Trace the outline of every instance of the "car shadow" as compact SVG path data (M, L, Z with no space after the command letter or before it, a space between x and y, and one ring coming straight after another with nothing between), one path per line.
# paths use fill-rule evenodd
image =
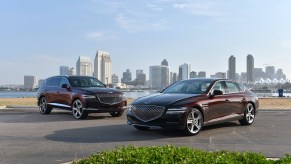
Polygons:
M45 115L39 113L38 110L32 111L34 110L26 111L28 110L18 111L10 111L6 110L8 111L2 111L0 117L0 123L31 123L50 122L55 122L74 121L87 121L96 120L109 119L113 118L110 114L104 113L91 113L84 119L79 120L74 118L71 111L63 110L53 111L49 114Z
M203 134L199 134L196 136L186 136L181 130L169 129L152 129L143 131L137 130L131 126L125 124L120 125L113 125L93 127L80 128L63 130L56 131L52 134L45 136L46 139L54 141L66 142L79 143L99 143L122 142L142 141L151 140L157 140L165 138L187 138L196 137L192 139L197 139L197 141L208 142L208 141ZM201 133L205 131L211 131L214 129L224 128L231 127L235 127L239 125L233 122L231 122L210 126L205 127Z

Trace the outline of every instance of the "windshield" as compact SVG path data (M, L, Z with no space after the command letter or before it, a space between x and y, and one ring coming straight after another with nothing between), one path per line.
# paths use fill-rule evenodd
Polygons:
M95 78L91 77L70 77L69 80L72 87L83 87L81 88L86 87L105 87L105 85L101 82Z
M185 81L181 81L176 83L165 89L162 93L178 93L195 94L199 94L206 93L208 89L208 88L212 82L213 81L197 80L189 80Z

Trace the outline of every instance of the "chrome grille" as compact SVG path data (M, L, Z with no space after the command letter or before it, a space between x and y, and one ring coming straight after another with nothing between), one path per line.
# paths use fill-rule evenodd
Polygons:
M156 119L162 116L165 110L165 107L161 106L147 105L133 105L131 108L131 109L133 116L140 120L144 122L148 122Z
M116 93L118 94L114 93L112 94L110 93L105 93L101 94L97 94L97 96L100 102L106 104L116 104L121 102L122 100L122 94Z

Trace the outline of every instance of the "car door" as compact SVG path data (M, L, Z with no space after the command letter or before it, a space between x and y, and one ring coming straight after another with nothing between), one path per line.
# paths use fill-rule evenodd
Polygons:
M48 85L46 89L46 94L47 96L46 95L47 101L48 103L53 104L58 103L58 91L60 83L60 78L58 77L53 77L55 78L51 78L49 81Z
M208 105L209 111L208 120L204 120L207 121L212 121L219 120L223 117L227 115L228 105L228 95L226 95L225 85L223 81L217 81L213 86L210 92L211 94L214 90L218 90L222 91L223 94L221 95L210 96Z
M243 106L245 99L244 92L241 92L239 87L237 83L230 81L225 81L226 87L226 91L229 96L228 98L229 102L229 109L227 114L230 115L242 114L244 109L244 104Z
M66 77L61 77L59 89L58 96L58 102L61 106L65 107L69 107L71 106L72 96L71 97L72 93L72 90L70 85L69 82ZM67 88L62 88L63 84L65 84L69 87Z

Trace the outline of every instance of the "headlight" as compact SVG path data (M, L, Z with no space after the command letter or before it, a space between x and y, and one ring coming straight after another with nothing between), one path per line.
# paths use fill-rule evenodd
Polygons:
M130 112L132 110L132 106L130 104L127 108L128 111Z
M97 98L94 96L96 95L85 95L85 94L81 96L85 99Z
M169 108L168 111L184 111L188 108L184 107L180 107L176 108Z

